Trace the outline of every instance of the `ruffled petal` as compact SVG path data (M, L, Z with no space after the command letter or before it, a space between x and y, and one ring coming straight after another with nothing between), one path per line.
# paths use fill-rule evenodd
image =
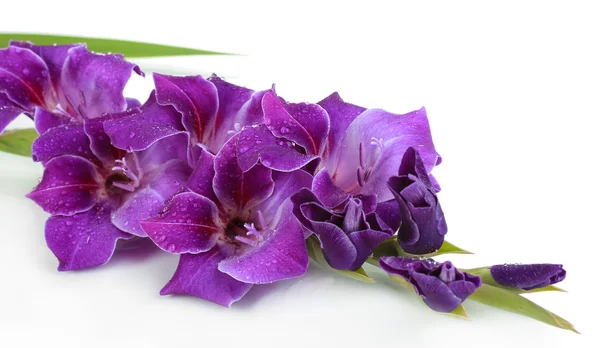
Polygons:
M5 93L10 100L27 112L31 114L36 106L46 106L46 96L52 96L52 85L49 76L49 71L44 61L32 51L24 48L12 46L4 49L0 49L0 93Z
M208 300L223 306L230 307L232 303L241 299L253 285L238 281L217 269L218 264L228 256L216 247L207 252L199 254L184 254L180 256L179 264L175 273L172 278L161 291L161 295L180 294L193 296Z
M187 133L182 132L161 139L155 142L145 150L134 152L139 162L139 167L143 173L151 173L161 167L164 163L175 159L188 162L189 146L189 137Z
M92 161L96 159L90 149L89 139L85 133L83 126L74 123L70 123L52 128L41 135L33 142L32 146L33 160L45 163L55 157L66 155L72 155L82 157Z
M99 182L99 175L94 164L83 158L75 156L65 155L50 160L46 165L41 183L26 196L34 201L47 212L54 215L71 215L89 210L96 204L97 198L97 192L101 185Z
M303 167L312 161L318 158L317 156L304 154L297 149L290 141L279 139L272 135L265 125L259 125L245 128L238 134L239 141L238 154L237 152L239 166L243 171L247 171L259 162L266 167L279 171L293 171Z
M135 109L130 112L119 117L111 117L104 121L104 129L110 138L113 145L118 148L131 151L136 151L145 150L157 141L176 134L184 133L180 115L172 106L162 106L157 103L153 93L146 103L139 109Z
M63 45L57 45L45 46L35 45L29 42L22 42L12 41L9 45L29 49L41 58L45 63L49 71L51 80L52 80L54 86L57 86L62 74L63 66L68 55L68 51L73 47L84 46L83 44Z
M441 312L451 312L462 303L463 300L457 297L452 291L449 286L436 277L426 275L418 273L413 273L411 276L411 282L415 287L419 289L419 293L427 305L434 310Z
M217 224L218 218L218 209L212 201L195 193L189 192L176 195L168 204L164 211L158 215L141 222L142 227L149 237L162 249L171 253L194 253L206 252L214 247L219 229Z
M312 228L311 229L315 235L319 238L325 259L331 267L341 270L346 270L352 267L358 255L356 248L346 233L341 229L332 223L326 222L311 221Z
M59 271L79 270L103 265L110 259L114 251L117 240L122 239L128 239L134 237L117 229L110 221L110 208L102 204L98 204L88 211L70 216L52 216L47 220L45 232L47 245L59 260Z
M269 283L285 279L294 278L304 275L308 267L308 256L302 230L298 222L293 215L291 209L291 204L288 200L281 219L264 241L256 247L249 249L246 253L228 258L219 263L219 270L242 282L257 284Z
M261 165L256 165L247 171L243 171L238 164L237 157L237 144L238 136L236 135L228 141L217 155L215 159L215 176L213 182L213 188L217 197L226 209L235 214L240 214L251 209L260 204L273 194L274 184L271 174L271 170Z
M314 180L312 186L312 190L319 199L325 206L329 208L333 208L338 206L347 200L351 197L351 195L337 187L331 178L328 171L324 168L315 175Z
M191 170L187 164L179 160L171 160L163 165L158 172L152 174L148 180L144 180L141 187L129 195L119 208L114 211L111 217L113 223L120 229L124 231L142 237L147 236L139 222L152 217L161 211L165 207L165 202L175 194L183 190L189 177Z
M283 203L294 194L303 188L309 188L312 181L312 176L306 172L301 170L290 172L273 172L272 177L275 185L272 195L257 208L257 211L261 211L264 216L279 216L278 211L282 209L284 205Z
M270 92L265 94L262 101L262 105L264 112L264 123L273 134L277 137L292 141L304 148L305 153L312 155L319 155L323 152L329 128L329 118L326 111L320 106L316 104L301 103L297 104L287 103L283 99L276 97L274 93Z
M41 107L36 107L34 113L34 117L33 117L36 130L40 134L44 133L50 129L58 126L68 124L72 120L66 117L49 111Z
M370 255L374 252L376 247L384 241L391 237L391 235L385 232L368 229L351 233L348 236L354 246L355 246L357 253L356 257L353 263L349 268L351 270L355 270L361 267Z
M159 104L164 105L171 105L180 113L183 125L188 132L190 132L192 143L203 142L207 141L206 136L209 133L210 127L214 125L219 105L216 86L200 76L190 76L184 77L155 74L153 75L156 88L156 97Z
M108 113L123 112L127 107L127 102L123 94L124 87L130 78L133 72L143 76L141 70L135 65L126 61L122 55L112 54L105 55L92 53L83 46L71 48L68 53L61 76L59 92L61 99L61 104L69 105L72 109L68 113L75 113L84 119L91 119L100 117Z

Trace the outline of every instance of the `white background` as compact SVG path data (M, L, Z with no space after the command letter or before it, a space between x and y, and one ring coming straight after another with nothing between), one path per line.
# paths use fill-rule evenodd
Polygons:
M159 297L158 292L176 268L177 258L166 254L120 254L104 268L63 274L56 271L57 262L45 245L43 231L46 214L23 196L35 186L43 170L27 159L0 153L0 347L202 347L257 346L407 347L433 345L441 347L587 347L597 341L598 269L595 255L599 240L598 130L600 83L600 13L592 2L548 2L500 1L493 5L478 1L404 5L371 1L328 3L324 1L273 2L253 1L138 2L116 1L2 1L0 31L43 32L139 40L248 54L244 57L203 57L136 60L144 70L178 74L218 73L253 88L264 89L276 81L279 94L292 101L317 101L336 90L348 101L401 113L426 105L435 142L445 161L434 171L443 188L440 196L449 226L448 240L477 254L450 258L462 268L508 262L562 262L569 273L562 286L570 292L534 294L530 298L574 323L582 335L556 329L530 319L469 302L465 306L472 320L460 320L430 311L409 292L395 288L383 275L376 274L377 285L362 284L312 267L306 277L255 289L231 309L187 297ZM138 82L127 90L142 99L149 93L149 82ZM27 126L26 119L16 125Z

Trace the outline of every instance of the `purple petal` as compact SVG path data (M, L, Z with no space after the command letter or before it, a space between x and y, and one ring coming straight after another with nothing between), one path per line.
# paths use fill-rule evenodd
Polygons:
M39 56L45 63L48 68L54 86L56 86L61 77L64 63L67 58L68 52L72 47L84 46L83 44L65 45L61 45L43 46L35 45L29 42L20 42L12 41L9 45L29 49Z
M165 210L156 216L141 222L143 229L152 240L162 249L171 253L195 253L206 252L214 247L218 234L219 228L217 224L218 218L218 209L212 201L195 193L188 192L176 195L168 204Z
M185 161L188 161L189 143L188 133L182 132L164 138L157 141L143 151L135 152L140 164L140 167L144 173L149 173L161 167L164 163L174 159Z
M219 270L242 282L257 284L269 283L285 279L298 277L304 275L308 267L308 256L302 230L298 222L292 214L290 201L288 202L281 219L270 235L258 246L241 255L233 256L224 260L219 263Z
M117 148L113 146L109 137L104 129L104 122L114 115L109 115L105 117L87 120L84 121L84 130L89 139L91 152L99 159L105 163L113 163L115 159L119 159L125 156L125 151Z
M454 295L463 301L475 291L481 284L471 281L464 280L462 281L455 281L451 283L447 284L450 289ZM481 278L476 278L479 279Z
M63 155L73 155L82 157L91 160L96 160L89 147L89 140L84 131L83 126L74 123L70 123L52 128L41 135L33 142L32 146L33 160L45 163L51 159Z
M277 97L271 92L265 94L262 103L264 113L264 123L273 134L277 137L292 141L303 147L308 155L320 155L324 149L325 143L329 129L329 119L325 110L317 104L309 104L305 103L297 104L289 104Z
M387 228L394 232L398 230L400 226L401 220L400 210L397 202L394 198L386 202L378 203L376 210L376 214L379 220L384 223Z
M318 103L322 107L327 111L330 119L330 129L327 141L327 146L325 158L325 168L333 168L338 162L339 155L340 153L339 148L350 123L366 109L343 101L337 92L334 93Z
M260 204L273 194L274 187L274 183L271 177L271 170L261 165L256 165L247 171L243 171L238 164L237 157L237 144L238 136L236 135L228 141L217 155L215 159L215 176L213 182L213 189L220 202L227 208L235 213L240 213L248 210Z
M490 267L490 272L494 280L500 284L505 286L529 290L546 286L557 283L565 279L566 273L561 264L506 264L504 265L497 265Z
M67 60L65 61L60 83L60 89L65 103L71 106L74 112L78 113L83 119L90 119L100 117L107 113L123 112L127 107L127 102L123 94L124 88L133 72L143 75L137 66L126 61L122 55L111 54L105 55L92 53L82 46L71 48L68 52Z
M414 147L418 150L422 157L428 172L438 163L439 156L434 148L425 109L421 109L404 115L392 114L379 109L369 109L358 116L350 125L339 149L340 153L338 161L333 168L328 168L336 184L347 192L378 195L379 202L391 199L392 195L387 188L386 182L392 176L396 175L398 167L407 148ZM359 167L364 167L364 182L357 180L357 171Z
M208 79L217 89L218 101L218 113L211 126L209 135L205 138L207 140L206 144L212 153L217 153L222 146L231 136L229 132L235 130L235 124L239 123L240 127L251 123L241 123L251 121L258 116L248 117L247 113L242 114L241 110L249 101L253 96L254 91L227 82L217 76L213 76ZM259 93L258 98L261 98L264 93L256 92ZM248 111L255 111L257 108L252 108Z
M325 222L312 221L311 224L313 233L319 238L325 259L331 267L341 270L346 270L353 266L354 261L357 259L358 253L353 243L343 230L331 223Z
M173 277L165 286L161 291L161 295L178 294L189 295L205 299L223 306L229 307L244 296L252 286L252 284L243 283L218 270L218 264L227 257L217 246L208 252L196 255L190 254L184 254L180 256L180 261L177 269Z
M425 274L413 273L411 276L413 285L420 290L419 292L425 303L434 310L441 312L451 312L462 303L463 300L454 295L450 287L439 279Z
M52 91L52 86L49 76L48 68L42 59L29 49L17 47L9 47L4 49L0 49L0 93L6 93L9 99L18 106L31 113L36 106L46 106L46 97L51 97Z
M70 216L52 216L47 220L45 232L47 245L59 260L58 271L78 270L103 265L110 259L114 251L117 240L133 238L132 236L117 229L110 221L110 207L99 204L88 211Z
M189 177L191 170L187 164L179 160L171 160L163 165L160 170L151 176L144 185L128 196L119 208L114 211L111 217L113 223L120 229L126 232L142 237L146 236L146 234L140 225L140 221L153 217L157 214L164 208L165 202L175 194L183 189Z
M96 169L96 166L87 160L80 157L66 155L52 159L47 163L42 180L38 186L30 193L26 196L38 204L47 212L54 215L71 215L89 210L96 204L97 198L97 192L101 187L100 181L100 176Z
M272 176L275 186L272 195L257 208L257 210L262 212L266 216L273 216L277 215L277 211L281 209L285 201L301 189L310 187L312 180L312 176L306 172L301 170L290 172L273 172Z
M36 107L34 113L34 117L33 117L36 129L39 134L43 134L50 129L58 126L67 124L71 122L71 119L54 113L40 107Z
M159 140L176 134L185 133L181 124L181 116L172 106L162 106L157 104L153 93L146 103L142 107L120 117L108 118L104 123L104 128L111 140L113 145L121 149L133 151L137 151L146 149Z
M303 154L290 142L285 140L279 139L272 135L265 125L261 125L253 127L248 127L242 130L239 134L238 163L243 171L247 171L259 162L266 167L280 171L293 171L301 168L317 158L316 156Z
M338 188L332 180L327 170L323 168L315 175L314 180L312 186L312 190L319 199L320 201L324 203L326 207L331 208L336 207L346 201L351 195L345 192Z
M197 156L198 158L195 164L195 167L188 181L188 188L197 193L208 198L214 202L218 202L214 192L212 183L215 175L214 164L214 160L215 156L199 146L196 146L197 150Z
M193 76L181 77L156 74L153 75L156 88L156 97L159 104L164 105L171 105L181 114L182 122L185 128L191 134L191 139L194 144L198 142L206 143L208 134L215 121L219 105L216 86L200 76Z
M17 106L11 101L9 100L8 96L4 93L0 91L0 134L5 128L9 124L21 114L24 110Z
M351 233L348 236L355 247L357 252L357 256L353 263L349 268L351 270L355 270L361 267L370 255L375 251L376 247L384 241L391 237L391 235L385 232L368 229L368 230L359 231Z

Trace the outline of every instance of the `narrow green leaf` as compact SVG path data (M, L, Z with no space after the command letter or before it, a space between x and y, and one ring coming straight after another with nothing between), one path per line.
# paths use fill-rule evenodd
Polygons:
M499 288L507 290L517 294L530 293L550 291L566 292L566 291L558 287L551 285L545 287L528 290L524 290L519 288L515 288L504 286L495 281L490 272L490 267L478 267L480 268L466 269L462 269L460 270L474 275L478 275L481 279L483 283Z
M486 284L481 284L483 285L467 298L472 300L494 307L526 316L559 328L579 333L570 322L549 311L529 300L513 292Z
M12 130L3 132L0 136L0 151L14 154L24 156L31 157L31 146L33 141L37 138L38 134L34 129L19 129L17 130Z
M325 259L320 247L319 241L312 236L306 240L308 253L311 259L312 259L323 268L330 270L350 278L364 282L371 283L376 283L366 272L362 267L355 271L343 270L337 270L333 268L329 265Z
M473 254L473 253L464 249L460 248L457 246L445 240L443 244L440 248L435 254L435 255L448 254Z
M231 55L228 53L224 53L197 49L132 41L124 40L84 37L24 33L0 33L0 41L7 45L10 40L21 41L30 41L38 45L51 45L56 44L61 45L79 43L86 43L89 50L99 52L109 52L122 54L128 58L175 56L204 55Z
M464 306L462 304L452 311L453 312L447 313L453 316L459 317L465 319L469 319L469 318L465 309L464 310Z

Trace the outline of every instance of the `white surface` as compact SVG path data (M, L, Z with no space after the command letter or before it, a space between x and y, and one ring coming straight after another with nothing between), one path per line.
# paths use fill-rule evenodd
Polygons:
M249 57L207 57L137 60L144 70L180 73L217 72L259 90L276 81L279 94L293 101L317 101L337 89L347 101L401 113L426 105L436 144L445 162L434 171L442 186L441 200L449 226L448 240L477 253L473 256L448 257L463 268L507 262L563 262L569 275L562 285L569 293L534 294L531 298L574 323L582 335L556 329L533 320L474 303L465 303L472 320L466 322L429 311L408 292L396 289L381 275L375 285L363 284L312 268L306 277L254 289L230 310L192 297L160 297L157 293L175 269L176 257L158 253L149 258L120 254L105 267L84 272L58 273L56 260L44 244L43 229L46 214L24 197L42 175L41 167L25 158L0 153L0 275L0 347L159 347L274 346L407 347L420 346L461 347L483 344L487 347L590 347L597 338L597 251L599 239L598 128L600 84L599 14L592 2L555 4L503 1L494 6L458 2L394 6L362 1L362 7L309 1L266 3L261 2L198 1L194 6L172 0L155 4L118 1L68 4L63 1L3 1L0 31L35 31L142 40L249 54ZM149 86L138 83L128 90L144 98Z

